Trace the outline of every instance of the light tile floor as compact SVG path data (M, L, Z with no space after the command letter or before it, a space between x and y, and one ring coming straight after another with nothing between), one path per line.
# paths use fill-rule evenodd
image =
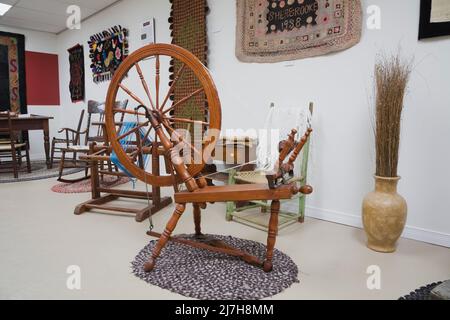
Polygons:
M49 189L57 182L49 180L10 184L0 184L1 205L0 214L0 299L184 299L178 295L147 284L133 276L130 271L130 262L149 240L145 234L149 223L137 224L132 217L91 213L79 217L72 214L76 205L89 199L89 194L66 195L53 193ZM278 299L396 299L422 285L450 278L450 249L404 239L400 241L398 251L394 254L382 254L373 252L366 248L363 230L307 218L306 224L293 226L281 231L277 241L277 247L292 257L301 270L300 282L273 298ZM225 222L225 204L209 205L203 216L203 232L229 235L265 242L266 233L235 223ZM68 290L66 284L68 276L66 271L69 265L81 266L81 291ZM368 276L366 270L371 264L381 267L381 290L368 290L366 284ZM187 211L177 229L177 233L191 233L193 229L192 215ZM171 207L154 217L157 230L162 230L172 211Z

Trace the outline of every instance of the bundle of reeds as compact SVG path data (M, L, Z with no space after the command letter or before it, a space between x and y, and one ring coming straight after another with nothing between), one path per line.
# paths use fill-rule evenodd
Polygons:
M376 163L376 175L383 177L397 177L397 172L399 153L401 122L401 117L404 104L404 98L406 89L411 71L411 62L407 62L401 59L399 54L388 56L380 56L377 61L375 67L375 87L376 91L375 122Z

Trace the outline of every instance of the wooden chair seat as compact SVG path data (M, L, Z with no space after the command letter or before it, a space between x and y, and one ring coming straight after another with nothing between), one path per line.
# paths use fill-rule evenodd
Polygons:
M0 144L0 151L11 151L12 147L11 144ZM15 144L15 148L18 149L26 147L26 143L18 143L20 144Z
M0 139L0 144L10 144L10 140L8 139Z
M62 148L64 151L69 152L89 152L89 146L79 145L73 145L66 148Z
M175 203L192 203L215 202L241 201L258 200L282 200L291 199L293 196L292 189L293 185L284 185L275 189L269 189L267 184L246 184L242 185L213 186L195 191L196 192L180 192L175 194Z

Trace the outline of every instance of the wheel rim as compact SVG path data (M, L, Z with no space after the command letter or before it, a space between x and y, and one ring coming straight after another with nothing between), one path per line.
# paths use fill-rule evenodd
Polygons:
M219 97L213 80L207 69L192 53L178 46L166 44L154 44L142 48L129 55L116 71L109 87L106 101L105 124L109 140L113 149L122 165L134 176L140 180L154 186L169 186L174 184L172 175L156 175L147 168L143 169L136 164L136 156L125 152L120 142L123 135L118 128L115 114L123 113L134 118L142 128L147 129L147 135L151 136L150 125L145 124L146 119L139 114L135 115L134 107L141 104L152 110L159 110L165 119L164 128L168 136L184 125L193 126L199 126L206 131L201 142L196 141L195 147L191 140L192 153L196 156L195 163L186 164L189 173L193 176L198 175L204 167L206 159L204 155L210 153L214 149L221 127L221 110ZM206 117L203 122L188 116L180 117L175 111L189 101L203 94L206 102L204 109ZM177 85L187 72L193 72L200 86L184 99L170 103L171 90L176 91ZM161 90L161 58L171 59L180 65L167 89ZM127 74L131 77L135 76L141 84L146 97L144 99L123 83ZM154 82L147 82L147 72L140 66L151 57L154 57L155 77ZM119 93L129 97L130 103L125 111L119 111L114 107Z

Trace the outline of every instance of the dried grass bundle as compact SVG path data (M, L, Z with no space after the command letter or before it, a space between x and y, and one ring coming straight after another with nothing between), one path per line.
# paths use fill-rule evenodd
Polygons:
M375 87L376 91L375 132L376 154L376 175L383 177L397 177L397 172L399 152L401 124L401 118L405 93L411 71L411 63L403 61L399 54L388 57L384 56L379 58L375 66L375 78L376 82Z

